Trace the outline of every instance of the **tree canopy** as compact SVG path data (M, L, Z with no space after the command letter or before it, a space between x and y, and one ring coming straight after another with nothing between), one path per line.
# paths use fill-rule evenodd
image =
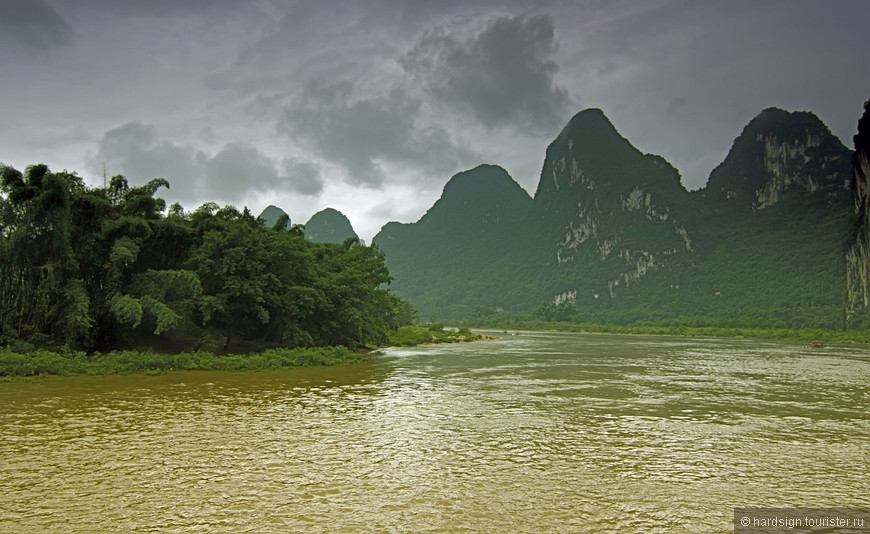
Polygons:
M259 350L264 348L338 345L353 346L386 342L386 333L398 326L400 311L408 306L382 288L391 281L381 250L350 239L341 244L314 243L305 239L301 225L285 229L287 221L270 227L245 209L206 203L189 213L176 203L169 207L155 194L170 183L160 177L133 188L123 176L113 176L105 188L89 188L76 173L52 172L42 164L28 166L23 173L7 165L0 167L0 344L21 343L36 346L65 346L101 351L145 346L159 350Z

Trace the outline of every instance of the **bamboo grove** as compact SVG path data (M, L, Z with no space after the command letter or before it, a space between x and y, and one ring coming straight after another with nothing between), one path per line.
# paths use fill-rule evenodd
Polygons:
M67 347L95 351L138 347L168 352L188 350L260 350L272 347L355 346L385 342L387 332L397 327L401 310L408 314L408 305L382 288L391 280L381 251L351 239L339 245L308 242L300 225L286 230L286 217L270 228L247 210L207 203L188 213L175 203L167 209L165 201L154 195L169 182L160 178L132 188L123 176L114 176L104 188L88 187L75 172L52 172L43 164L28 166L23 173L7 165L0 168L0 343L40 347Z

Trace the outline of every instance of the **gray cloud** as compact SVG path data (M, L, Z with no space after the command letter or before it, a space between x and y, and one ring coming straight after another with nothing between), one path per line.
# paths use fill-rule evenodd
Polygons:
M169 180L173 198L184 202L200 198L202 181L205 174L206 155L189 146L181 146L165 140L158 139L155 128L138 122L131 122L106 132L98 144L97 152L89 158L89 166L96 172L101 169L104 162L110 175L122 174L135 184L154 178L161 177Z
M683 97L677 97L672 100L668 105L665 113L669 115L676 112L680 109L686 107L688 104L687 100Z
M241 4L235 0L186 0L182 1L170 0L53 0L78 9L89 9L102 12L108 12L122 16L168 17L183 14L201 14L209 10L222 7L238 8Z
M482 162L501 164L530 192L535 189L547 144L580 107L573 98L604 110L622 134L641 150L661 154L680 170L688 187L701 187L749 119L768 106L816 112L848 146L870 84L866 57L869 4L866 0L838 0L835 7L817 0L643 0L388 0L316 2L312 0L0 0L0 118L0 159L19 168L43 160L55 169L83 170L91 183L99 182L104 159L109 173L124 173L134 183L164 175L173 189L162 193L190 206L209 200L262 207L273 202L303 221L309 208L331 206L355 214L354 226L376 229L388 219L415 220L433 202L448 176ZM243 170L265 186L233 181L212 159Z
M294 158L285 158L282 163L283 169L290 187L295 191L301 194L313 196L322 192L324 185L323 178L319 167L310 162L301 160Z
M272 160L263 155L253 147L237 143L226 144L216 155L207 160L205 164L205 182L209 189L219 191L222 198L239 198L251 189L264 190L276 188L281 185L278 173Z
M550 15L500 17L493 20L480 32L465 38L454 36L452 28L443 26L427 32L401 60L403 67L422 81L426 89L442 103L452 106L461 112L470 113L481 123L490 129L504 127L535 132L550 133L554 127L559 126L570 116L572 101L565 89L557 85L554 78L560 68L552 58L559 47L555 39L553 20Z
M444 128L436 124L425 124L421 115L421 101L410 96L401 88L394 88L386 95L354 99L354 86L347 82L332 84L309 84L299 99L285 107L278 129L330 162L340 165L347 173L347 181L355 185L380 187L387 181L384 166L389 164L410 165L419 170L445 175L473 159L471 151L455 144Z
M51 7L41 0L3 0L0 16L0 48L8 50L16 50L28 53L40 53L69 44L73 40L74 32L71 26Z
M170 182L170 191L163 197L189 205L209 200L238 204L251 194L275 191L291 191L312 196L323 190L318 168L309 162L293 159L284 160L280 173L274 160L263 154L257 148L241 143L229 143L212 156L190 146L181 145L159 138L154 127L136 122L131 122L106 132L98 144L98 151L89 157L89 167L95 172L101 172L104 162L109 175L122 174L133 183L140 183L153 178L162 177Z

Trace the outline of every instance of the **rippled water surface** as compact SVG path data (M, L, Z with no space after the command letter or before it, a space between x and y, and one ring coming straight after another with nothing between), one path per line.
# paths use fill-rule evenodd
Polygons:
M0 384L0 532L730 532L734 506L870 506L870 353L866 347L807 348L794 344L755 341L529 333L479 343L390 350L361 365L264 373L188 372L161 376L50 378Z

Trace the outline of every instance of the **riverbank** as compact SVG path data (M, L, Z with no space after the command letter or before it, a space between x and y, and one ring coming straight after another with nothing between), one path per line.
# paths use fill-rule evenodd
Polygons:
M80 351L68 351L56 352L45 350L37 350L25 353L17 353L7 349L0 349L0 377L22 377L42 375L98 375L121 374L162 374L174 370L225 370L230 371L259 370L336 365L364 361L366 354L343 347L318 347L316 348L272 349L254 354L232 354L220 355L207 352L199 352L172 354L138 351L120 351L103 354L90 354Z
M404 347L436 343L451 343L477 341L485 338L485 336L472 333L468 328L464 327L454 330L446 328L440 323L435 323L428 326L409 325L400 327L394 332L389 335L389 346L399 346Z
M216 354L209 352L191 352L174 354L145 351L116 351L103 354L68 350L58 352L40 349L26 352L17 352L8 348L0 350L0 379L46 375L92 375L135 374L158 375L175 370L202 370L239 371L285 369L304 367L327 366L362 362L367 357L365 352L338 346L285 349L272 349L250 354ZM481 340L484 336L471 333L466 327L456 330L446 329L440 324L426 326L405 326L390 335L388 346L411 346L434 343L451 343Z
M810 343L851 343L870 344L870 330L851 330L841 331L818 329L777 329L722 327L706 326L702 327L642 325L616 325L534 322L512 322L508 324L494 326L490 325L479 327L490 329L528 330L558 332L599 333L701 337L741 338L800 341Z

